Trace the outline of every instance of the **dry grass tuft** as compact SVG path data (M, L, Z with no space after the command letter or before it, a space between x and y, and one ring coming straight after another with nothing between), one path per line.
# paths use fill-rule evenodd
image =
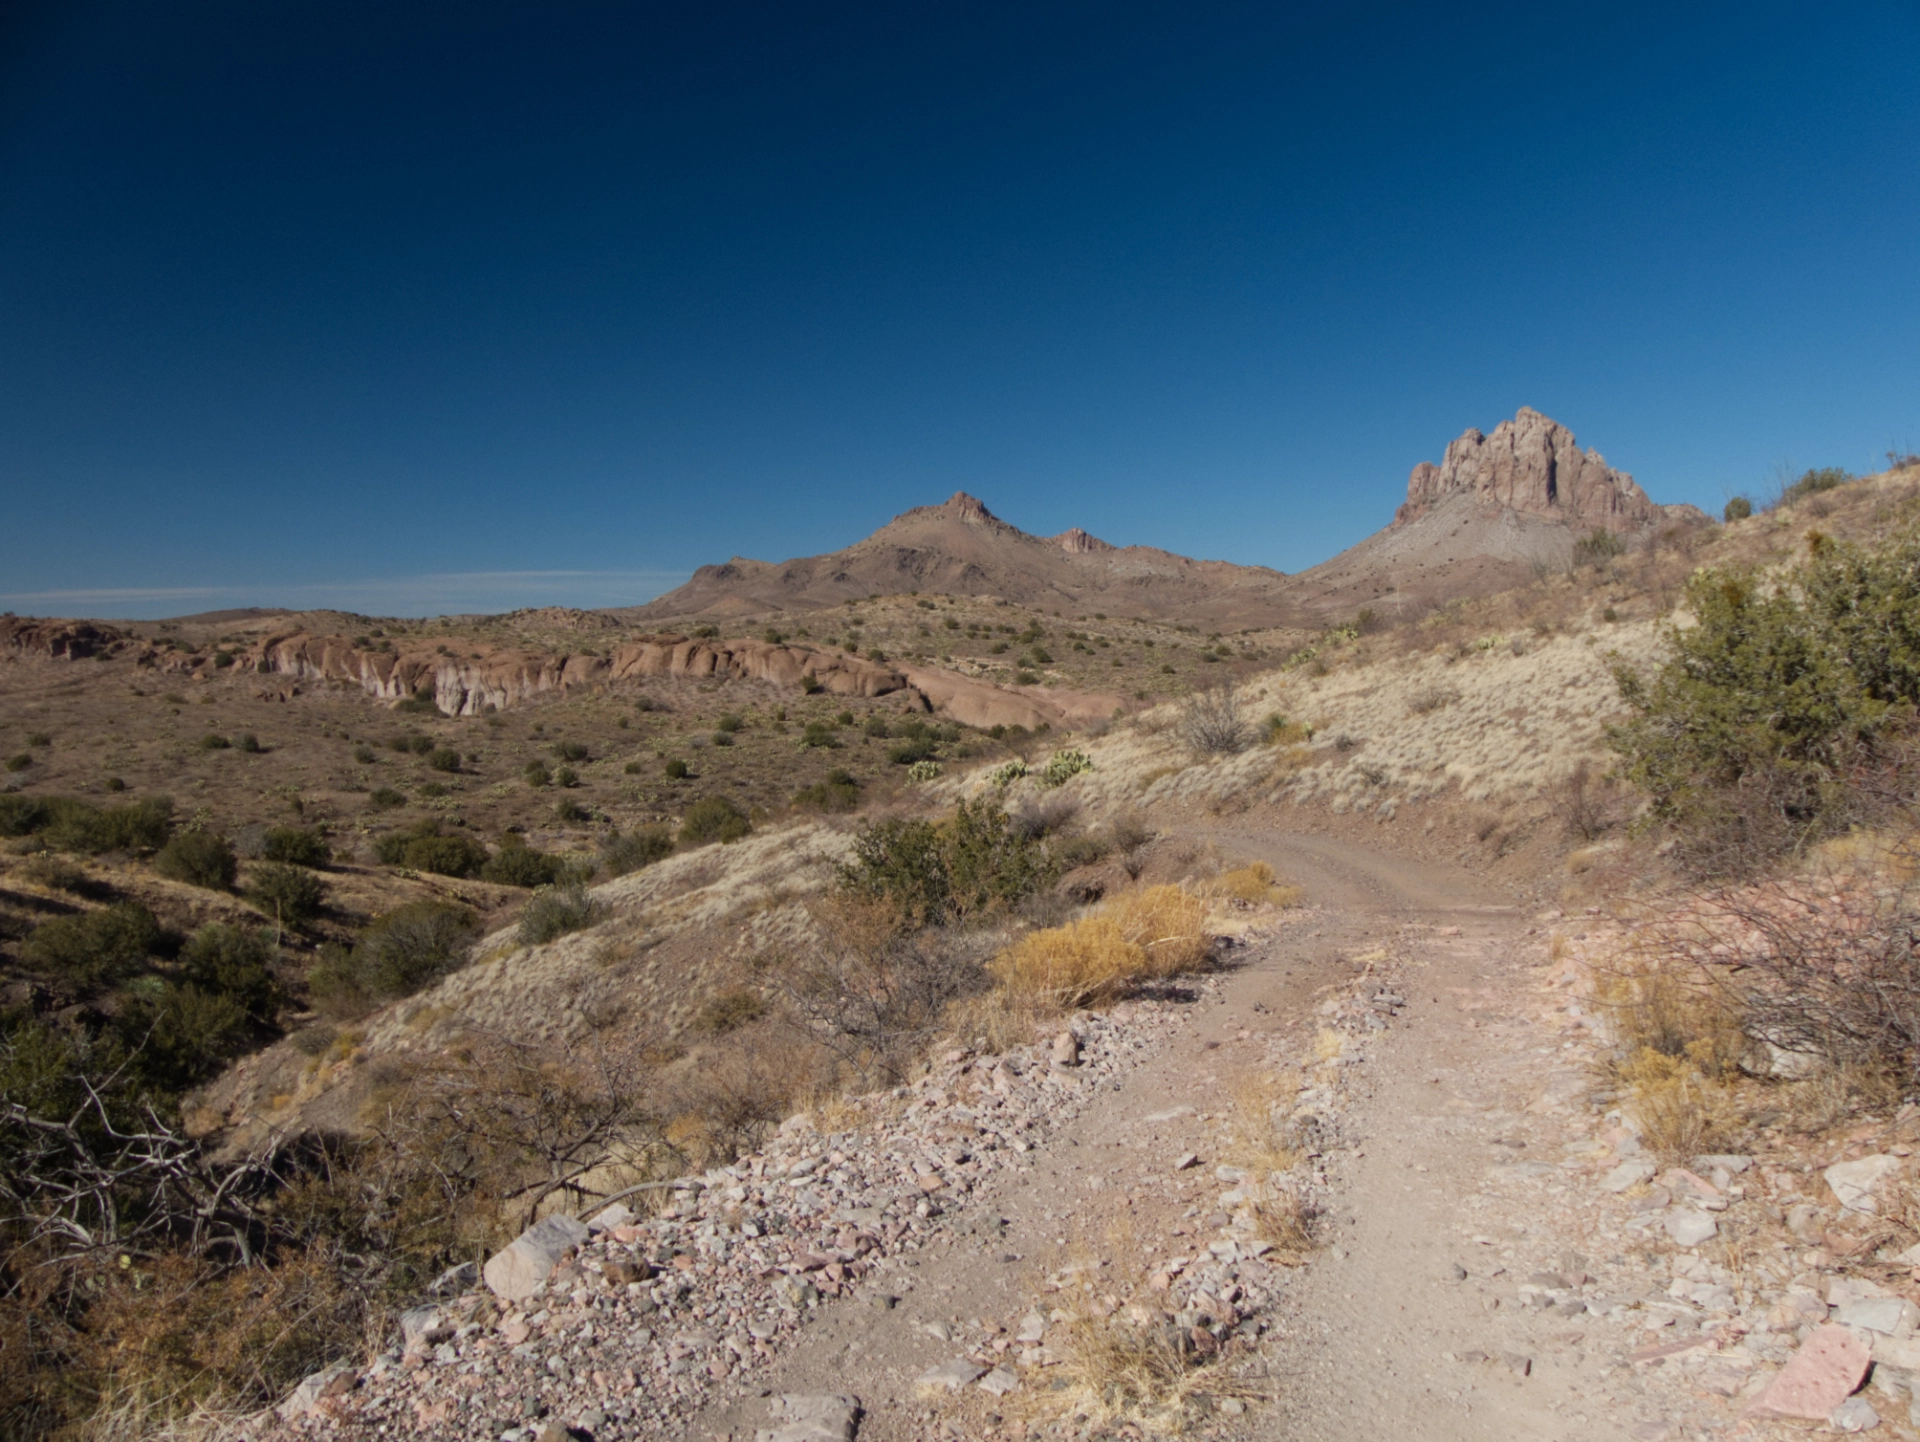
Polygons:
M1680 1164L1699 1154L1735 1151L1743 1125L1733 1088L1726 1082L1710 1078L1692 1059L1672 1056L1643 1047L1617 1069L1620 1079L1632 1089L1628 1108L1640 1126L1642 1140L1660 1159Z
M1277 883L1273 869L1267 862L1257 861L1246 866L1225 872L1207 886L1208 894L1254 904L1269 904L1284 908L1300 904L1304 896L1304 889L1290 883Z
M1204 901L1182 887L1167 885L1128 893L1089 916L1025 935L995 958L988 968L1000 982L1007 1006L1032 1012L1054 1011L1109 1003L1133 992L1142 984L1196 969L1204 963L1211 949Z

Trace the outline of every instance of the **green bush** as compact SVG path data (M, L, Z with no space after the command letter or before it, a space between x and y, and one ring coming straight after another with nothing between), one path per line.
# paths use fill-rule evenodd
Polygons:
M603 909L589 897L583 885L576 880L539 888L525 907L518 930L518 938L522 945L539 945L592 925L603 915Z
M327 893L326 885L312 871L298 865L276 862L266 862L251 869L246 894L252 903L283 926L301 927L321 914Z
M247 732L241 734L234 743L236 748L245 754L261 754L264 750L255 733Z
M714 796L695 801L685 812L679 834L681 845L698 846L715 842L732 843L750 834L751 826L749 819L730 798Z
M583 762L590 758L589 748L582 743L571 741L557 741L551 747L552 753L560 760L570 762Z
M554 780L557 785L563 788L573 788L579 786L579 778L576 772L569 766L562 766L557 769L554 775Z
M840 885L857 896L892 902L912 924L924 926L971 920L1010 907L1053 879L1056 866L1038 839L1022 833L997 806L984 800L961 803L951 817L938 822L895 817L866 827L855 841L853 859L840 868Z
M1850 483L1855 478L1842 468L1829 467L1805 471L1796 481L1784 488L1780 498L1780 504L1792 504Z
M938 753L935 741L930 735L923 734L907 737L888 748L887 755L889 762L899 765L908 765L932 759Z
M523 775L529 785L538 788L544 788L551 785L553 779L551 770L544 761L536 759L529 762L524 769Z
M374 847L376 858L384 864L455 877L468 877L476 874L489 858L485 847L465 836L443 834L438 821L426 819L405 830L388 833L377 840Z
M406 805L406 798L404 794L390 787L378 787L369 793L369 802L376 809L393 809Z
M227 1062L248 1050L256 1030L242 1006L235 999L193 986L165 983L154 993L143 992L130 998L115 1020L115 1026L141 1080L162 1092L179 1093L215 1076Z
M856 779L845 769L835 768L820 782L796 792L792 804L797 809L833 813L842 813L856 810L860 801L860 787Z
M1728 500L1723 511L1723 520L1728 523L1748 519L1753 513L1752 501L1744 495L1737 495Z
M376 754L371 747L362 743L354 746L351 753L354 761L360 764L373 764L376 760Z
M480 879L491 883L529 888L550 884L559 879L565 868L560 858L531 848L517 833L509 832L502 837L500 846L480 869Z
M0 837L43 834L48 844L58 849L94 854L113 850L150 851L164 845L169 834L172 802L164 796L122 807L99 807L77 798L33 798L0 794Z
M331 849L319 831L308 827L276 826L268 829L264 838L263 854L266 860L314 868L325 867L331 859Z
M212 890L230 890L237 876L238 864L234 849L226 837L203 830L183 832L172 837L154 857L154 867L159 874L169 879Z
M1055 753L1041 774L1041 784L1049 788L1058 787L1074 776L1094 769L1092 761L1084 752L1077 749L1067 749Z
M282 999L272 969L273 947L260 932L215 922L201 928L183 946L179 958L186 981L206 993L231 998L248 1018L261 1027L270 1026Z
M111 987L138 971L163 936L154 914L138 904L124 901L97 911L52 919L37 926L21 944L21 958L29 968L82 987Z
M33 765L34 759L30 754L22 752L8 757L5 763L6 770L10 773L18 773Z
M1623 538L1613 531L1596 527L1574 543L1573 558L1575 565L1601 566L1625 552L1626 544Z
M479 930L472 911L436 899L409 903L375 919L352 949L332 947L314 967L308 982L316 1002L335 1014L355 1014L382 1003L413 994L461 965Z
M570 797L563 797L555 804L555 817L562 822L575 823L591 819L592 812Z
M612 837L601 850L599 861L600 871L609 878L625 875L661 860L674 853L675 843L669 828L657 826L635 829L626 835Z
M211 751L229 749L231 744L228 738L216 733L210 733L203 736L198 743L200 749Z
M1703 570L1689 581L1686 598L1696 624L1667 632L1672 657L1648 680L1622 667L1615 675L1633 718L1609 734L1631 780L1650 795L1655 817L1690 825L1731 863L1758 859L1845 825L1862 799L1852 781L1859 770L1877 767L1882 744L1909 726L1920 695L1920 536L1910 530L1877 551L1821 540L1813 555L1774 585L1750 573Z
M44 829L52 819L51 810L46 800L14 794L0 794L0 836L19 837L31 835Z
M425 762L431 769L445 773L457 773L461 766L460 752L450 747L437 747L427 753Z
M863 726L864 734L875 739L884 739L891 735L887 719L883 715L875 714L869 716Z
M839 742L831 725L821 721L812 721L807 723L802 734L801 741L802 748L822 748L829 749L838 748Z
M744 728L744 718L736 713L729 713L720 717L716 723L716 731L723 733L736 733Z
M710 744L719 748L729 748L735 744L735 739L732 733L724 731L715 731L710 737Z
M664 764L663 773L669 780L679 780L689 778L690 771L686 761L680 758L670 758Z

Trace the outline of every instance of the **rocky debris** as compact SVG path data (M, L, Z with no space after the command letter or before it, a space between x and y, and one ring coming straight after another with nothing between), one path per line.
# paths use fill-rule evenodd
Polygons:
M520 1301L533 1294L575 1247L588 1240L590 1229L572 1217L556 1214L540 1220L487 1262L483 1273L487 1286L499 1296L509 1301Z
M1610 468L1597 452L1580 450L1572 431L1530 408L1522 407L1513 420L1502 421L1489 436L1471 427L1448 446L1441 465L1419 462L1410 475L1406 502L1396 514L1395 526L1409 522L1443 499L1463 492L1520 513L1562 520L1576 527L1630 532L1653 525L1679 509L1656 505L1626 473Z
M1071 1068L1079 1065L1080 1055L1080 1047L1079 1040L1071 1030L1064 1030L1053 1038L1051 1057L1051 1065L1061 1068Z
M660 1436L718 1393L750 1385L791 1338L837 1299L891 1300L875 1268L964 1230L970 1201L997 1173L1026 1166L1025 1155L1141 1061L1190 1008L1144 1000L1072 1018L1081 1064L1067 1071L1053 1067L1051 1038L989 1057L950 1051L921 1080L880 1095L842 1130L823 1133L807 1115L790 1119L760 1152L650 1195L659 1210L647 1218L596 1212L593 1229L571 1218L549 1216L488 1261L485 1292L470 1292L412 1312L399 1340L359 1376L348 1370L326 1416L330 1437L412 1436L438 1425L462 1436L537 1442L546 1430L573 1427L602 1442ZM1181 1275L1181 1324L1222 1330L1243 1324L1246 1306L1217 1250L1191 1262ZM1027 1358L961 1358L970 1373L961 1385L1020 1381L1019 1366L1052 1364L1043 1342L1020 1348ZM783 1415L780 1427L814 1426L812 1419ZM784 1441L817 1435L774 1430ZM1196 1299L1187 1283L1216 1290Z
M925 1369L915 1380L916 1390L954 1392L983 1376L987 1369L964 1358L955 1358Z
M1883 1184L1900 1170L1903 1164L1900 1158L1889 1155L1874 1155L1828 1166L1822 1175L1844 1209L1870 1214L1878 1211L1878 1194Z
M276 1409L280 1418L290 1421L308 1416L320 1408L320 1404L330 1399L343 1396L352 1390L357 1379L356 1368L343 1364L329 1367L306 1377Z
M1746 1409L1752 1415L1826 1421L1859 1386L1871 1362L1871 1350L1848 1329L1831 1323L1817 1327L1782 1369Z
M776 1426L770 1430L756 1431L756 1442L853 1442L861 1411L857 1398L835 1394L782 1394L772 1398L771 1409Z

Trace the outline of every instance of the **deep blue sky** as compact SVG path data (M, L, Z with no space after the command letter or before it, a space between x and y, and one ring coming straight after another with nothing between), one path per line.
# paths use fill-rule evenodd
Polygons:
M1142 6L288 4L16 2L0 18L0 605L45 614L155 615L256 602L412 612L645 599L705 560L827 551L961 487L1032 532L1066 529L1294 571L1384 524L1413 463L1529 404L1562 420L1659 498L1718 508L1730 491L1766 489L1781 465L1869 467L1890 444L1920 450L1920 9L1914 5Z

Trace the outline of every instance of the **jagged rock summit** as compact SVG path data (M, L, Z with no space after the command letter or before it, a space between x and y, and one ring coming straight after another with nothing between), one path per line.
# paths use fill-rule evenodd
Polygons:
M1406 502L1396 511L1395 526L1411 523L1451 496L1465 495L1527 515L1550 519L1580 528L1632 531L1656 524L1678 510L1697 513L1692 507L1663 507L1653 502L1628 474L1610 467L1596 450L1581 451L1570 429L1528 407L1522 407L1514 419L1501 422L1489 436L1471 427L1448 446L1440 466L1422 460L1410 473Z
M1029 534L994 515L979 498L959 491L942 504L911 508L862 540L838 552L773 564L736 557L722 565L700 567L687 584L644 606L617 613L647 625L700 620L720 621L828 608L871 595L913 591L984 596L1074 613L1098 610L1124 616L1170 618L1223 630L1287 623L1292 619L1284 573L1263 567L1193 559L1153 547L1114 545L1076 527L1050 538Z

